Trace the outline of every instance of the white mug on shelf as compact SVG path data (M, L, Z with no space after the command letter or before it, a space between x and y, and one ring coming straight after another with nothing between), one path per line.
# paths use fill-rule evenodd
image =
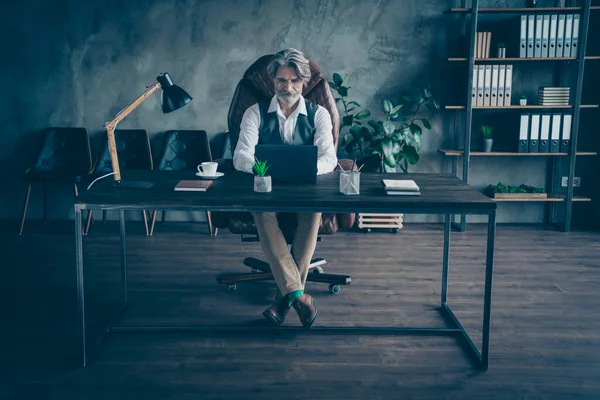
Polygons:
M204 162L197 166L197 168L198 172L206 176L215 176L216 172L217 172L218 164L217 162Z

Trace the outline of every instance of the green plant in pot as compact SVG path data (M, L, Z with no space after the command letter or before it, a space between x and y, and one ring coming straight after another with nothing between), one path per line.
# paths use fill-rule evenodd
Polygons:
M492 147L493 143L493 130L492 126L482 125L480 129L482 137L482 143L483 151L486 152L491 152Z
M267 175L267 172L270 167L266 161L260 161L257 159L255 159L255 164L253 165L254 179L254 192L271 192L272 188L271 176Z
M386 172L386 167L395 170L398 165L402 171L408 172L409 165L416 165L420 158L419 153L421 149L421 138L424 130L431 130L432 127L430 121L422 116L423 108L428 108L433 116L434 112L440 108L438 102L433 97L429 88L417 87L418 91L413 96L403 95L403 103L395 105L388 99L383 99L381 109L385 116L385 120L371 120L367 123L372 129L372 138L367 149L367 157L363 162L368 171Z
M428 108L432 114L441 107L428 88L415 86L414 93L402 95L403 102L395 106L388 98L382 101L381 110L386 118L382 120L369 120L366 127L362 121L372 114L369 110L362 110L355 113L356 107L360 107L359 103L346 101L350 87L347 86L349 78L342 79L338 74L334 74L334 81L328 83L340 96L336 100L344 105L341 128L349 127L345 132L341 129L341 143L343 150L352 157L357 158L359 165L364 165L364 170L374 172L385 172L386 168L393 169L399 166L404 172L408 172L408 166L418 164L422 131L431 129L431 124L429 120L421 115L424 108Z

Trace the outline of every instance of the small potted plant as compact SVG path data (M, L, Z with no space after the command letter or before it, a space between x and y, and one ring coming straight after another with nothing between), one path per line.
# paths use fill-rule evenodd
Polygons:
M486 152L491 152L493 141L493 128L490 126L482 125L481 128L482 139L483 145L483 151Z
M257 192L263 192L261 193L271 192L272 188L271 177L266 174L269 167L267 164L267 161L260 161L257 159L255 159L255 164L253 165L254 179L254 191Z
M497 54L497 58L505 58L506 56L506 48L504 43L503 42L499 42L498 45Z
M527 105L527 96L523 95L521 95L520 100L520 105L524 106Z

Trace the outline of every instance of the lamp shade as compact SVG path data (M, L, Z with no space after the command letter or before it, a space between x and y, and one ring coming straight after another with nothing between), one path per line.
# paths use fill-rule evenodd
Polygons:
M162 93L161 98L162 110L164 114L169 113L182 107L192 100L192 97L184 90L178 86L174 85L168 73L162 73L157 78L158 82L160 83L163 90Z

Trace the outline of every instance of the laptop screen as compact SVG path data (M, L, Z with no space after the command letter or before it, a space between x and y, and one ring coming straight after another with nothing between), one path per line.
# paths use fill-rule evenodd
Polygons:
M266 173L272 177L270 178L275 182L316 183L318 150L317 146L311 145L268 145L260 144L255 146L255 157L260 161L266 161L270 167Z

